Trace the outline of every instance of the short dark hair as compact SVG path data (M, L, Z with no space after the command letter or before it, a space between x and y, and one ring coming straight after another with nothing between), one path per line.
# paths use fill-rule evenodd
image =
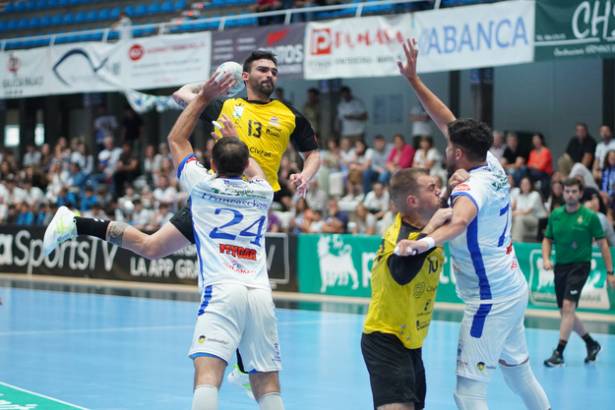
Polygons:
M350 87L346 86L342 86L340 89L340 93L347 92L347 93L351 93L351 91Z
M245 143L237 138L231 137L225 137L218 140L214 146L212 152L212 158L217 168L217 171L219 175L231 177L241 176L247 166L249 157L249 150Z
M398 171L392 176L389 187L391 199L395 204L398 209L398 211L403 213L405 209L405 201L408 195L416 195L418 187L418 178L422 175L430 175L426 170L419 168L407 168Z
M487 153L493 144L493 136L489 127L484 123L471 119L456 119L447 125L451 143L463 149L470 161L485 161Z
M319 95L320 93L320 91L316 88L312 87L307 90L308 93L312 93L316 95Z
M563 182L564 187L571 187L576 185L582 193L584 189L583 183L579 180L578 179L573 177L568 177L570 178L566 178Z
M274 53L266 50L260 50L260 49L252 52L246 59L243 64L243 72L250 72L252 63L255 61L263 59L270 60L277 66L278 62L276 57Z

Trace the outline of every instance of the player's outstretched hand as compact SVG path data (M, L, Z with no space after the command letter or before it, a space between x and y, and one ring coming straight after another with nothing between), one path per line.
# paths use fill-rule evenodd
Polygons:
M397 245L394 251L395 254L401 256L410 256L420 254L428 251L429 249L427 245L419 241L409 240L401 240Z
M417 59L418 53L417 42L415 38L410 39L406 39L403 44L403 48L406 59L405 63L401 61L397 62L400 74L407 78L410 81L416 79L417 75Z
M219 130L221 135L219 135L214 132L211 133L212 137L216 140L220 138L227 137L238 137L238 134L234 124L230 118L224 113L221 118L217 121L212 121L215 127Z
M220 78L218 78L218 74L214 73L206 83L202 87L199 92L199 97L203 98L207 101L212 101L222 95L227 94L228 90L235 84L234 76L230 73L226 74Z
M449 179L449 186L453 189L458 185L468 180L470 176L469 172L464 169L458 169L458 170L454 172L452 176Z
M611 288L615 288L615 275L607 275L607 282L608 284Z
M544 270L549 271L553 270L553 266L551 260L549 259L544 259L543 262L543 266Z
M289 178L291 183L296 187L296 191L298 195L302 196L306 196L309 185L309 178L301 173L297 173L299 174L291 174Z

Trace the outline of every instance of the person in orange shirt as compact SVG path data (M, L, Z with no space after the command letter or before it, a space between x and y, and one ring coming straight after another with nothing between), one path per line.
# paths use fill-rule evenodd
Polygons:
M532 143L534 147L530 152L527 167L527 175L534 181L540 181L540 189L544 197L549 191L550 178L553 173L553 161L551 151L546 147L544 137L542 133L535 133L532 138Z

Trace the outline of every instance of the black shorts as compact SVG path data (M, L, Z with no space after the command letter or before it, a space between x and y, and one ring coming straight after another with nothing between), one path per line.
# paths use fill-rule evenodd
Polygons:
M575 302L577 305L584 285L589 275L591 265L589 261L584 263L556 264L554 267L554 281L558 307L561 308L563 304L564 299Z
M414 403L416 410L423 409L425 404L426 388L425 370L423 365L421 349L407 349L396 336L378 332L362 335L361 344L361 349L370 377L374 408L388 404L397 403Z
M189 241L193 244L195 244L194 233L192 219L191 211L189 207L185 207L180 210L171 218L169 222L175 226L185 237Z

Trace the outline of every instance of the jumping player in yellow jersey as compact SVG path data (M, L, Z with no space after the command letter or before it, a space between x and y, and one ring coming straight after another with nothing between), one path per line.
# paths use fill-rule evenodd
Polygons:
M371 278L372 296L364 327L361 345L363 356L370 375L374 409L385 410L411 410L424 408L426 389L425 372L422 361L421 348L430 324L436 292L444 261L443 248L435 247L430 252L414 256L399 256L397 249L409 240L415 240L424 237L446 222L452 214L451 208L440 209L440 192L433 177L424 170L414 168L399 171L392 177L390 186L391 198L399 212L393 224L387 229L373 265Z
M216 99L221 95L225 94L228 88L218 90L202 117L207 120L216 120L226 115L233 121L239 138L246 143L253 157L265 172L267 180L275 191L280 190L277 175L281 159L290 141L305 158L303 171L290 177L300 195L306 191L310 180L318 171L320 160L315 134L306 119L293 108L285 103L270 98L277 81L277 61L273 53L258 50L252 53L245 61L243 77L247 91L247 99L233 98L223 101ZM189 207L183 208L171 220L155 233L148 235L122 222L108 221L77 217L66 208L61 207L47 229L44 244L44 253L49 254L61 243L78 235L87 235L97 237L132 251L141 256L151 259L161 258L181 249L194 242L194 237L191 216ZM175 99L184 101L186 105L195 98L200 87L184 86L174 94Z

